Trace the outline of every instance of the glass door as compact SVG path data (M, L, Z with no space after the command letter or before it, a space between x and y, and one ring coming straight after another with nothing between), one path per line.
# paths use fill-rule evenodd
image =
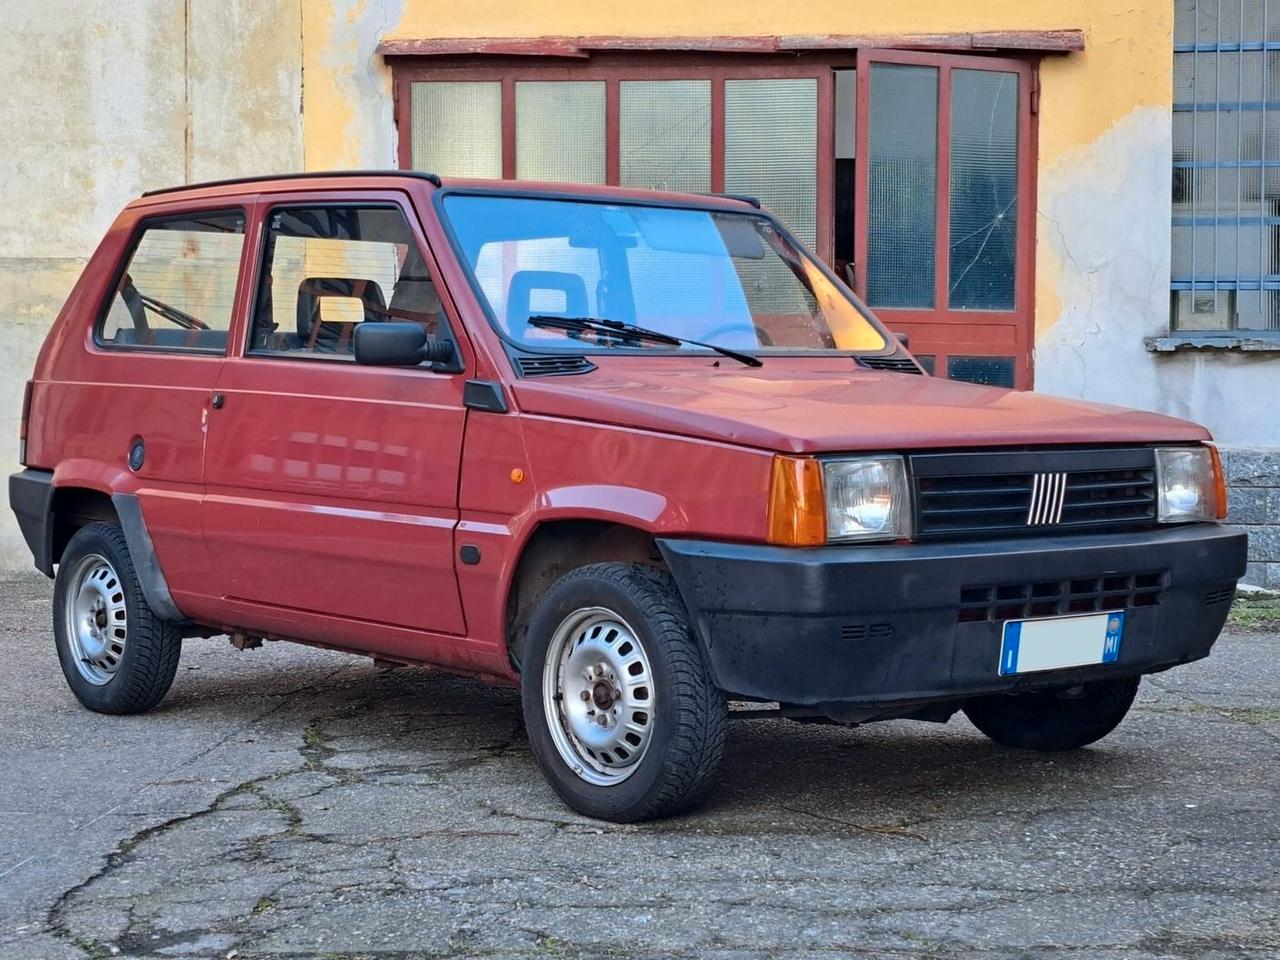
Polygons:
M1030 65L1017 60L890 51L871 51L859 56L857 76L855 210L860 214L854 226L854 273L856 290L893 331L909 334L911 350L939 376L1005 386L1030 388L1033 338L1032 280L1034 211Z

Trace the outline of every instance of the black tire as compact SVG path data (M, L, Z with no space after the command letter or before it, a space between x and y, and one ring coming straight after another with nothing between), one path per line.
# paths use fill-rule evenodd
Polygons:
M1083 689L1069 687L1014 695L1002 694L973 699L964 704L964 712L974 726L995 742L1006 747L1042 751L1064 751L1076 749L1098 741L1114 730L1127 714L1135 698L1140 682L1139 676L1084 683Z
M53 621L56 649L65 678L75 696L87 709L106 714L131 714L146 711L161 702L175 677L181 650L181 632L176 624L162 619L146 603L120 526L100 521L81 528L71 538L59 562L53 598ZM123 650L103 682L93 682L82 673L69 630L68 595L80 589L80 577L86 565L94 564L94 558L106 560L115 575L114 581L108 578L102 582L123 602L126 620Z
M615 822L634 822L659 818L689 809L705 798L722 755L728 720L726 699L711 678L678 592L668 574L657 568L639 563L604 563L581 567L561 577L543 596L532 616L522 658L522 694L524 718L533 752L551 786L570 807L586 815ZM578 775L557 747L544 701L544 672L553 638L572 615L596 607L621 618L630 628L648 661L655 706L647 747L623 781L599 786ZM561 705L552 712L561 717Z

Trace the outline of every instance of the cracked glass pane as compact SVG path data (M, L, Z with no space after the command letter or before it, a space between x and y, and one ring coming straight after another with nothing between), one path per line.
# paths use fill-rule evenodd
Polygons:
M884 307L933 307L935 271L938 69L931 67L874 64L871 68L869 174L867 286L869 305Z
M954 309L987 310L1011 310L1015 307L1018 76L1013 73L956 69L952 74L950 161L949 308Z

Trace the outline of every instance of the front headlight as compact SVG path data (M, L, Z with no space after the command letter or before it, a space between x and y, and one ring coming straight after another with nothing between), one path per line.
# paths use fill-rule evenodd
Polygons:
M822 460L822 468L826 507L826 529L828 542L860 540L890 540L905 539L911 536L911 499L903 458L898 455Z
M1155 449L1155 457L1158 498L1158 521L1162 523L1192 522L1218 519L1225 511L1225 491L1222 484L1221 467L1214 448L1207 446L1193 447L1172 447Z

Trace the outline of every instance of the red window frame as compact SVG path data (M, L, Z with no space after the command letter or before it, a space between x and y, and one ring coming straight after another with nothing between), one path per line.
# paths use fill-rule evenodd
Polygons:
M799 54L735 54L696 52L595 52L589 58L549 60L546 56L475 55L396 57L393 62L394 117L399 131L398 166L412 168L410 84L421 81L485 81L502 83L502 176L515 179L515 84L522 81L605 81L606 184L619 184L619 82L625 80L711 80L710 190L724 191L725 80L811 78L817 81L817 189L815 253L834 266L835 208L835 69L857 69L854 266L854 291L866 299L867 226L870 68L876 62L930 66L939 69L937 224L934 308L914 310L872 307L890 328L911 334L913 352L934 356L936 373L944 376L952 356L1014 357L1014 387L1029 390L1033 379L1035 226L1037 116L1034 108L1037 89L1037 61L1034 56L1014 57L864 47ZM1019 74L1018 209L1014 311L949 311L948 307L950 70L971 69L1011 72Z
M412 168L411 83L427 81L456 81L501 82L502 115L502 178L516 178L516 117L515 84L524 81L605 81L605 172L607 185L618 185L620 172L619 151L620 82L631 80L709 80L711 84L710 125L710 191L724 192L725 80L813 78L817 83L816 208L816 252L830 263L834 247L834 78L830 58L796 63L794 57L781 62L771 57L718 57L714 60L657 54L637 55L599 54L586 63L531 63L529 58L465 58L444 63L397 66L394 72L395 117L400 132L397 161L402 170Z
M1014 357L1014 387L1029 390L1033 378L1036 163L1035 68L1028 60L876 49L860 51L857 81L857 128L855 180L855 292L865 301L867 296L870 118L870 67L878 62L938 68L937 157L934 306L927 308L898 308L870 305L878 317L893 330L909 333L914 353L933 356L937 375L945 376L949 359L954 356ZM1019 77L1017 218L1014 307L1011 311L952 310L949 306L950 258L950 130L951 74L956 68L1014 73Z

